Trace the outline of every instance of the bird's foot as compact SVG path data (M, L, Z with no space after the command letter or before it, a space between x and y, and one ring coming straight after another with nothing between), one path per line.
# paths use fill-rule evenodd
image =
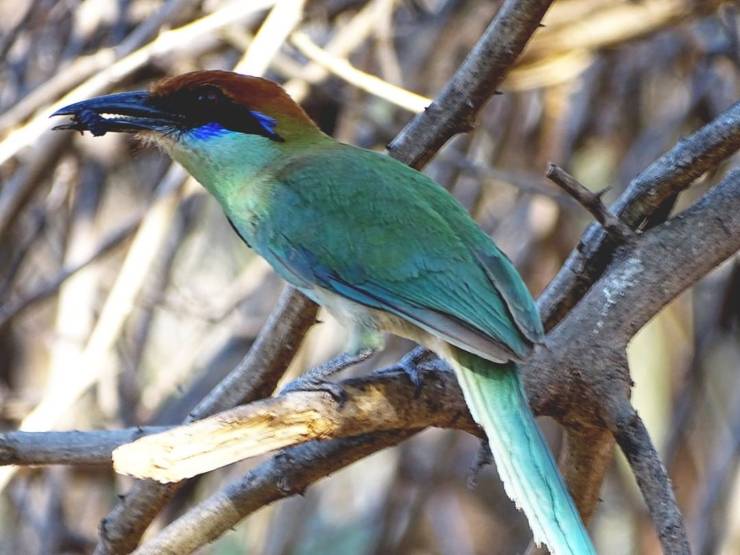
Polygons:
M419 366L428 359L434 356L434 353L422 347L417 347L402 357L398 363L385 371L394 372L400 370L406 375L414 387L414 397L418 398L420 394L423 383L423 369Z
M341 385L328 380L329 377L349 367L364 361L374 354L373 349L365 349L355 353L343 353L321 365L311 369L302 376L288 384L281 390L280 394L298 391L319 391L329 393L336 402L341 405L347 400L347 393Z
M340 384L330 381L322 377L307 374L287 384L281 391L280 394L302 391L303 392L321 392L328 393L337 404L341 406L347 401L347 392Z

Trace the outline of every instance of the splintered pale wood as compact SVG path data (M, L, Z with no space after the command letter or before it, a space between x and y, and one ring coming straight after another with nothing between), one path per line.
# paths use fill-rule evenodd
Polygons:
M371 432L433 426L462 428L477 434L477 429L468 415L453 376L447 373L426 374L423 388L416 399L413 387L403 375L386 373L368 382L347 381L342 383L348 398L340 405L327 394L320 392L295 392L241 406L166 432L149 436L117 448L113 453L114 468L117 472L141 478L149 478L165 483L177 481L210 471L241 460L311 440L354 436Z

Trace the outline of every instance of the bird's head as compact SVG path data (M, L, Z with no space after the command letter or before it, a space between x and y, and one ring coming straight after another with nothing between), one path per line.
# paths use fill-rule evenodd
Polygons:
M239 167L241 171L258 170L259 165L271 163L271 159L324 136L316 125L279 85L269 80L225 71L197 71L165 79L157 83L148 91L125 92L97 97L72 104L56 111L53 116L72 116L72 120L54 128L88 131L97 136L110 132L134 133L160 145L206 186L212 172L227 174Z

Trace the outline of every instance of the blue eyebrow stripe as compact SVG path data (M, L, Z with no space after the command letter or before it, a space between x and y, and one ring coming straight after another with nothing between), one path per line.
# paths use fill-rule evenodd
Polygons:
M277 121L273 118L267 115L257 111L250 111L250 112L260 124L264 130L271 134L275 134L275 129L277 125Z

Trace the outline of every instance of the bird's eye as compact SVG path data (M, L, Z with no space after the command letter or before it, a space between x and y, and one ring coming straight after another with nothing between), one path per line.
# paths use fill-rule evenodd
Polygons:
M218 91L212 89L203 90L198 92L196 96L197 101L203 103L214 103L218 101L220 97Z

